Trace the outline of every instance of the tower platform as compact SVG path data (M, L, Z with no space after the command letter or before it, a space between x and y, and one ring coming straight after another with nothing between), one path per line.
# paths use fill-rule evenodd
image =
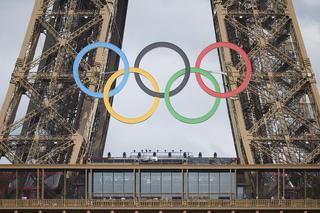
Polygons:
M273 212L320 212L320 192L318 188L320 180L320 167L315 165L239 165L234 161L226 159L200 158L188 158L178 163L178 159L164 159L160 161L126 158L107 158L100 162L93 162L81 165L0 165L0 212L12 212L15 208L16 212L138 212L181 212L185 211L200 212Z

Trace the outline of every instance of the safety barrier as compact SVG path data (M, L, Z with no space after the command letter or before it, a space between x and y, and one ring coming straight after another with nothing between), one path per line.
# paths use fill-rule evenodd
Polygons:
M125 200L93 199L32 199L26 200L4 199L0 199L0 210L3 209L133 209L186 209L229 209L302 209L309 210L320 209L320 200L275 200L265 200L261 199L251 200L195 200L197 199L189 200Z

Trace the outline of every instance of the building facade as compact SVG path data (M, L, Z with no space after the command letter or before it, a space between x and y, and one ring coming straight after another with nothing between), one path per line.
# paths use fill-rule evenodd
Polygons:
M93 162L81 165L30 165L24 166L20 165L0 165L0 172L1 181L0 186L0 211L5 212L9 209L24 212L28 210L45 212L51 210L73 212L98 212L102 210L109 212L156 212L160 211L165 212L273 212L319 212L320 204L320 168L315 165L238 165L234 159L204 158L168 158L148 161L136 158L105 158L103 162Z

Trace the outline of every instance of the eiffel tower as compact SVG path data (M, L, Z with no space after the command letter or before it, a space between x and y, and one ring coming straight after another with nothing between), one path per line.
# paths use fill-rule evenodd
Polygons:
M101 100L93 99L80 92L72 78L72 65L75 57L80 50L89 43L100 41L113 43L121 47L127 7L127 1L73 0L37 0L35 4L26 35L14 69L6 97L1 109L0 120L0 152L14 163L59 164L80 163L86 158L102 156L110 117ZM245 91L227 102L236 150L241 162L247 164L286 163L311 163L319 161L320 145L319 95L316 85L315 77L308 58L291 1L279 0L240 0L212 1L212 11L217 40L233 42L243 48L248 54L253 66L253 74L251 82ZM110 71L116 70L119 62L118 56L111 51L99 49L90 52L82 62L80 70L82 81L94 91L101 91ZM225 90L231 90L241 83L245 70L244 62L237 53L222 48L219 52L222 71L228 74L223 76ZM26 113L21 119L16 119L16 113L23 97L28 99L28 108ZM46 38L40 56L35 55L41 36Z

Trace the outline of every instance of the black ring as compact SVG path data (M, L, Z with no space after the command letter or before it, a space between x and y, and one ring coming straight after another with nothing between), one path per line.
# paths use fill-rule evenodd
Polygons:
M161 47L165 47L173 50L179 54L182 58L184 62L185 66L185 74L183 79L181 83L173 90L169 92L169 97L170 97L179 93L186 85L190 77L191 70L190 69L190 63L187 56L183 50L179 47L174 44L167 42L157 42L149 45L144 48L138 55L135 61L134 66L134 67L139 68L139 65L143 56L151 50L157 48ZM155 97L164 98L164 93L161 93L155 92L151 90L147 87L144 84L141 79L140 74L134 72L136 81L141 89L146 93L151 96Z

